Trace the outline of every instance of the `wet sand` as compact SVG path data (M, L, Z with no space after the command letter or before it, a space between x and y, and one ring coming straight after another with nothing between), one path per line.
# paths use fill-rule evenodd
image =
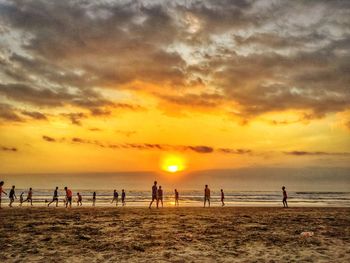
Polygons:
M0 262L350 262L350 208L271 208L253 207L225 208L213 207L209 209L197 208L166 208L162 209L134 208L89 208L85 207L68 209L60 208L5 208L0 210ZM314 236L306 238L299 236L304 231L314 231Z

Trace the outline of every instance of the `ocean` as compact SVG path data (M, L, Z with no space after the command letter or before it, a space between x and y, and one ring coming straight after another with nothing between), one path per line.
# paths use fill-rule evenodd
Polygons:
M288 202L290 207L304 207L308 206L329 207L350 207L350 192L288 192ZM282 206L282 191L227 191L225 193L225 206ZM151 199L151 191L126 190L126 206L141 207L147 207ZM179 190L180 197L179 200L180 206L188 206L199 207L203 205L203 190ZM46 203L51 201L54 189L33 189L33 206L45 206ZM113 193L111 190L95 190L97 195L96 202L96 206L115 206L115 203L111 204ZM76 206L76 195L78 191L83 197L83 206L91 206L93 190L87 189L73 189L73 206ZM173 191L164 191L164 199L163 197L164 206L169 207L174 206L174 195ZM220 195L220 191L211 191L211 206L221 206ZM25 200L28 189L16 189L16 194L18 199L15 200L14 206L18 206L20 193L24 192L24 198ZM59 196L59 206L63 206L65 194L62 188L60 189ZM8 204L9 200L7 196L2 194L2 205ZM118 188L119 198L119 206L121 206L121 190ZM23 206L29 206L26 202ZM8 193L10 189L5 189Z

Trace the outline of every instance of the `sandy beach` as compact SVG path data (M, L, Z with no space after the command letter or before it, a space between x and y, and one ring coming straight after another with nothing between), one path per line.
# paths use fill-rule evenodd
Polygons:
M350 208L291 208L287 209L277 208L222 208L214 207L209 209L197 208L166 208L162 209L134 208L91 208L84 207L71 209L57 208L6 208L0 210L0 262L151 262L350 262ZM300 235L304 231L314 231L314 236L305 238Z

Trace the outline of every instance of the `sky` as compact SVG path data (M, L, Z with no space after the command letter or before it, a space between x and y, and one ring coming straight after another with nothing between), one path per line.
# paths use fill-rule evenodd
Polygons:
M71 1L34 1L0 0L0 174L119 172L141 172L166 173L186 175L197 171L250 169L267 168L315 169L326 177L329 170L341 168L350 178L350 1L173 1Z

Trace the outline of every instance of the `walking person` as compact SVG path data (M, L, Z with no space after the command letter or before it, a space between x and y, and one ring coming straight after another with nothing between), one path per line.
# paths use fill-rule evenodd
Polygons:
M77 206L82 206L82 196L78 191L77 195L78 199L77 202Z
M52 201L48 203L48 207L49 207L51 203L56 202L56 207L58 207L58 187L56 187L54 191L53 197Z
M96 200L96 192L93 192L93 196L92 201L93 202L92 205L95 206Z
M70 208L71 208L72 204L72 198L73 194L71 190L66 187L64 189L66 192L66 208L68 207L68 203Z
M28 191L27 198L22 202L30 202L31 206L33 206L32 201L32 194L33 196L32 188L29 188L29 193Z
M118 199L119 195L117 191L115 189L113 193L113 198L111 203L114 203L112 202L116 201L116 206L118 206Z
M206 202L208 202L208 207L210 207L210 188L209 190L208 185L205 185L204 194L204 207L206 207Z
M1 197L3 192L6 196L7 194L3 189L4 181L0 181L0 210L1 208L1 203L2 199L1 201L2 198Z
M283 195L283 200L282 200L284 208L288 208L287 198L288 198L285 186L282 187Z
M161 202L162 209L163 207L163 191L161 186L159 186L157 193L157 209L159 206L159 202Z
M176 188L175 190L175 206L179 206L179 194Z
M222 206L225 206L224 200L225 198L224 193L222 188L221 190L221 200Z
M126 199L125 201L126 197L126 194L124 189L122 189L122 197L121 195L122 202L122 206L125 206L126 204Z
M152 187L152 200L149 205L149 207L150 209L154 201L157 201L157 189L158 191L157 185L157 181L154 181L154 185Z
M9 207L12 207L12 203L13 203L15 199L17 199L15 192L15 187L13 184L12 188L9 193L9 198L10 200Z

